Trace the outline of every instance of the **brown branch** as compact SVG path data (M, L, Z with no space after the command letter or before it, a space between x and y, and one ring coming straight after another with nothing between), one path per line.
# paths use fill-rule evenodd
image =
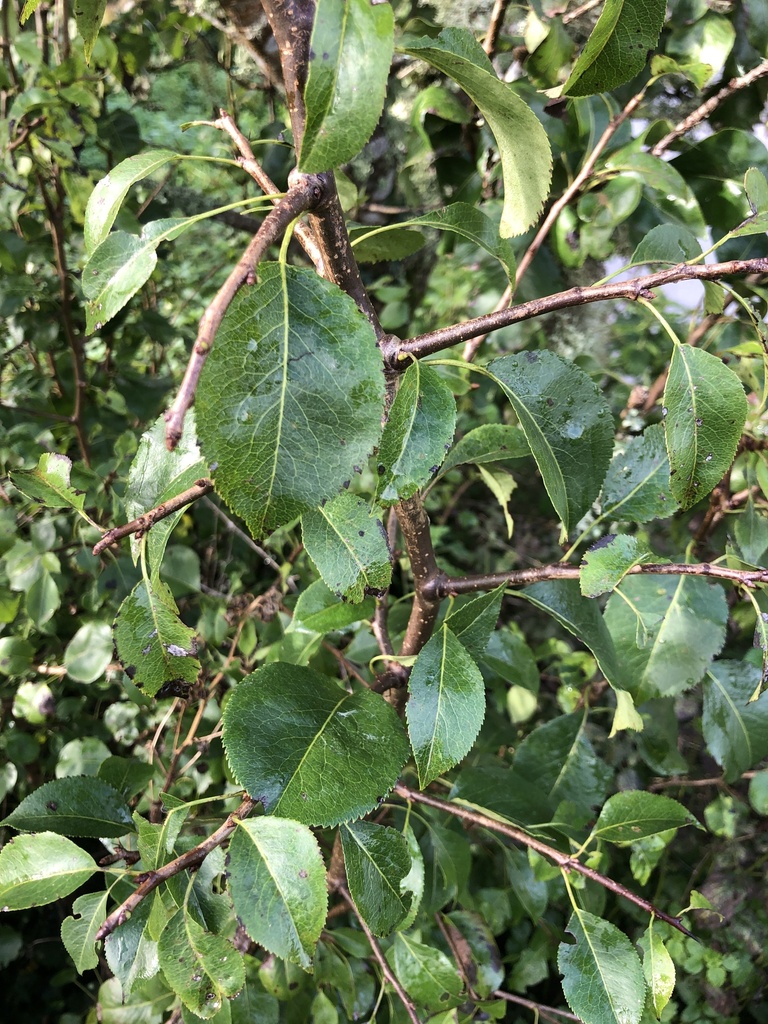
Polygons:
M216 333L226 312L239 290L252 276L259 262L268 248L287 228L294 219L320 202L325 194L324 184L319 175L297 175L295 182L278 204L265 218L259 230L228 277L204 312L200 322L197 336L187 368L176 398L166 414L166 446L172 451L181 439L185 415L192 404L202 368L213 345Z
M491 57L494 53L499 36L501 32L510 0L495 0L494 6L492 11L488 29L483 44L484 51Z
M550 846L511 825L465 807L398 784L392 791L407 801L421 803L457 817L473 825L488 829L534 850L560 867L564 872L575 871L605 888L625 898L650 914L669 924L687 936L694 937L680 920L657 909L652 903L637 895L623 885L587 866L569 855Z
M667 150L672 143L710 116L720 104L737 92L749 86L762 77L768 75L768 60L763 60L760 64L743 75L732 79L716 93L682 120L668 133L653 146L649 153L654 156L659 156Z
M141 882L131 895L118 907L109 914L96 933L96 941L106 938L122 925L143 900L161 884L184 871L197 868L214 849L224 844L232 834L237 826L237 822L248 815L256 804L255 800L245 797L237 809L229 815L223 824L208 837L192 849L157 869L146 873Z
M213 482L206 478L201 478L190 487L167 501L148 511L130 522L107 531L101 539L93 548L93 554L97 556L112 544L129 535L136 534L138 539L156 523L203 496L211 492L214 488Z
M739 260L703 265L680 264L655 273L612 284L577 287L466 321L462 323L439 329L399 343L394 349L396 355L389 360L392 369L402 372L409 366L411 357L421 358L483 334L551 312L599 301L618 299L638 300L655 298L652 289L683 280L717 280L725 276L753 273L768 273L768 257L760 257L749 260Z
M435 580L439 578L440 574L432 544L429 519L419 497L415 496L397 505L397 515L410 561L415 588L415 596L400 655L407 656L418 654L432 633L439 609L441 599L433 590Z
M527 999L523 997L500 990L493 992L494 997L528 1008L535 1014L551 1021L562 1019L579 1022L583 1019L573 1013L544 1005Z
M375 958L380 966L383 976L392 986L404 1008L412 1024L421 1024L414 1004L410 997L400 983L390 967L383 953L380 945L363 918L359 913L348 891L343 886L339 886L338 891L344 900L355 915L368 940Z

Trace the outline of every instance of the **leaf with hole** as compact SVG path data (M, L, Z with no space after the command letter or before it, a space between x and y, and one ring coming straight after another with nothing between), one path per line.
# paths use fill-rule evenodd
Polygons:
M95 947L96 943L96 933L106 917L106 910L108 895L106 891L83 894L75 900L72 908L73 914L62 921L61 932L62 942L70 955L79 974L97 967L99 963L99 957Z

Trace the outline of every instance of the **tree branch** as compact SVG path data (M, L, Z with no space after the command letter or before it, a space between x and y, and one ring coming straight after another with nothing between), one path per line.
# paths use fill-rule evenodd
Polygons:
M563 1010L537 1003L515 994L508 993L502 990L498 990L493 993L494 997L519 1005L531 1010L535 1015L551 1021L556 1021L559 1019L581 1022L582 1018L568 1011Z
M679 919L666 914L658 909L651 903L617 882L588 867L569 855L561 852L511 825L449 801L443 800L398 784L392 791L409 802L421 803L457 817L473 825L485 828L504 836L515 842L529 847L559 866L564 872L575 871L607 889L625 898L650 914L669 924L687 936L694 937Z
M97 544L93 547L93 554L97 556L112 544L129 535L136 534L138 539L156 523L210 492L215 488L212 480L205 478L200 478L190 487L167 501L148 511L137 518L123 525L108 530Z
M432 633L439 609L440 599L434 591L434 582L440 575L431 538L430 523L422 502L417 495L397 505L397 514L409 557L415 588L415 596L400 655L407 656L418 654Z
M510 0L495 0L494 6L492 11L488 29L483 44L483 48L488 55L492 56L495 50L497 42L503 26L507 10L509 6Z
M456 344L513 324L540 316L546 313L599 301L618 299L638 300L655 298L652 289L683 280L716 280L729 275L742 275L750 273L768 273L768 258L761 257L749 260L737 260L704 265L680 264L662 271L617 283L573 288L444 328L439 329L400 343L394 347L395 356L389 360L391 368L402 373L410 364L411 357L420 358L443 350Z
M143 900L162 883L186 870L197 868L213 850L228 840L237 826L237 821L247 817L257 802L247 796L236 809L217 830L195 847L161 867L145 874L142 881L130 896L106 918L98 930L95 937L96 941L106 938L127 920L130 915Z

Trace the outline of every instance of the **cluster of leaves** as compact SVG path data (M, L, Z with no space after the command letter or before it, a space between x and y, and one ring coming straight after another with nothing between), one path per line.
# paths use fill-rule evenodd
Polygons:
M768 608L758 588L768 544L764 277L712 279L677 300L639 288L636 303L583 305L583 289L539 322L548 295L606 274L683 265L692 279L710 251L722 262L760 256L768 217L768 149L751 133L764 92L757 77L734 92L701 142L676 137L671 161L666 133L711 87L766 60L768 29L757 15L695 3L666 4L606 1L577 53L564 5L543 1L510 13L492 60L471 32L369 0L318 0L303 99L307 120L299 132L278 94L243 89L252 67L202 19L147 6L98 30L102 12L85 4L74 41L66 23L12 26L4 80L3 314L9 323L2 383L3 456L9 472L0 510L0 657L5 845L0 853L0 907L18 914L0 927L0 958L13 968L39 937L58 930L69 959L12 997L63 1021L384 1021L509 1019L564 1002L587 1024L738 1017L762 983L753 955L768 926L735 836L759 864L768 805L766 671ZM239 129L268 145L263 163L282 190L293 151L300 175L336 170L354 254L363 267L374 316L284 244L228 306L177 447L169 452L161 410L212 287L208 273L236 262L237 239L220 218L266 211L282 195L254 197L221 136L183 137L171 126L201 112L177 107L189 82L200 105L243 106ZM461 359L439 327L493 307L525 262L516 296L533 306L487 341L477 365ZM594 162L542 243L535 238L545 202L564 193L597 144ZM212 476L217 496L142 525L142 518ZM389 133L390 192L379 196L378 133ZM140 523L123 547L96 544L121 519ZM419 620L426 571L436 616ZM94 1005L80 1008L75 971ZM422 340L383 339L378 326ZM720 933L712 902L733 926ZM216 207L189 196L219 194Z

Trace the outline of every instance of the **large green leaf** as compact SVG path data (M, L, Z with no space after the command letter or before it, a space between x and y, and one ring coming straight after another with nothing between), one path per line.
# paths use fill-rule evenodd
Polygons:
M639 703L653 697L677 695L699 682L711 661L723 645L728 612L723 589L701 578L689 576L638 576L628 576L621 584L620 592L612 595L606 608L605 621L634 693Z
M534 351L500 357L488 365L487 370L503 389L515 411L541 473L549 496L566 532L573 528L590 507L600 490L609 464L613 447L613 426L610 411L605 398L584 371L549 351Z
M607 800L591 833L592 837L612 842L631 842L672 829L676 829L689 824L697 824L696 819L678 802L667 797L639 790L619 792Z
M339 496L323 505L304 514L302 518L302 535L307 552L313 560L326 585L333 593L354 603L360 603L367 594L380 594L389 586L392 571L391 556L385 530L380 515L373 513L365 501L344 491Z
M573 96L584 96L612 90L640 73L646 64L648 52L656 47L666 13L666 0L607 0L597 23L562 90L563 94Z
M58 779L45 783L24 799L1 823L20 830L32 832L49 831L64 835L82 837L119 837L135 830L129 807L121 795L110 785L96 777L80 776Z
M459 1004L462 999L463 983L457 969L443 952L416 940L407 934L398 931L393 945L387 953L387 957L399 981L417 1004L431 1011L443 1010Z
M315 946L324 925L327 911L327 894L324 864L317 841L308 828L298 822L274 817L263 817L239 823L229 847L228 884L235 911L251 938L273 954L311 970Z
M734 782L746 771L758 764L768 753L768 702L765 697L749 703L761 684L761 671L748 662L718 661L712 665L704 680L702 729L708 752L722 767L726 781Z
M707 495L720 480L733 461L743 428L748 409L744 388L735 373L723 364L721 359L705 350L687 345L675 345L664 393L666 443L669 455L671 491L680 505L687 509Z
M257 537L331 498L364 464L380 436L384 394L382 360L372 328L350 297L311 271L275 264L262 264L259 284L238 294L227 313L201 377L196 399L200 443L207 460L216 463L216 487L233 510L244 518L253 534Z
M483 424L467 433L451 448L440 469L438 476L443 476L448 470L465 463L482 464L521 458L531 455L530 448L524 433L519 427L502 424Z
M19 835L6 844L0 852L0 906L5 910L16 910L45 905L71 893L85 883L98 868L92 857L69 839L51 832L43 832L32 835Z
M570 1007L585 1024L638 1024L642 1015L645 1000L646 988L640 961L629 939L611 923L583 910L575 910L566 929L575 937L575 944L561 943L558 952L558 967L562 975L563 992Z
M611 460L603 485L600 501L602 516L641 523L670 515L678 508L677 503L671 493L669 475L669 461L665 445L663 427L659 424L650 425L639 437L629 438Z
M68 917L62 922L61 933L62 941L80 974L87 970L96 968L99 963L99 957L95 947L97 931L105 919L108 895L106 891L82 894L73 902L73 916Z
M427 364L415 361L403 375L383 431L377 457L379 477L377 488L377 499L384 503L393 503L410 497L436 474L452 441L456 423L456 404L452 393L437 371Z
M587 597L594 598L615 589L631 568L635 565L659 560L634 536L624 534L620 535L608 535L597 542L585 553L580 569L579 581L582 594Z
M299 170L314 173L329 170L351 160L370 138L380 118L384 102L394 43L393 37L394 21L390 3L371 4L368 0L318 0L310 46L310 59L304 94L306 124L299 157Z
M409 913L413 896L402 884L413 866L405 837L395 829L370 822L362 821L342 825L341 836L349 891L359 912L375 935L387 935L400 925Z
M245 984L245 972L242 955L224 937L207 931L191 916L186 906L174 914L163 930L158 942L158 951L160 966L168 983L184 1004L200 1018L208 1021L221 1010L225 1000L234 997Z
M366 689L349 694L333 680L305 667L276 663L263 667L239 683L226 704L223 717L223 740L232 773L253 798L261 801L268 813L316 825L330 825L362 816L373 808L395 783L408 756L407 740L397 714L381 697Z
M149 696L154 696L164 684L178 683L182 686L196 682L200 669L194 631L182 623L171 592L164 582L157 578L152 581L141 580L121 605L113 625L114 640L118 656L129 678Z
M434 39L409 40L405 50L413 56L426 61L455 81L469 96L481 112L497 141L502 167L505 194L500 230L501 237L523 234L537 218L548 195L551 175L551 153L546 133L535 114L509 86L499 80L488 57L470 32L464 29L446 28Z
M406 712L410 740L417 766L420 787L424 788L442 773L456 764L469 752L477 736L485 714L485 691L482 676L474 660L447 626L443 625L421 650L413 666L408 684L409 696Z

